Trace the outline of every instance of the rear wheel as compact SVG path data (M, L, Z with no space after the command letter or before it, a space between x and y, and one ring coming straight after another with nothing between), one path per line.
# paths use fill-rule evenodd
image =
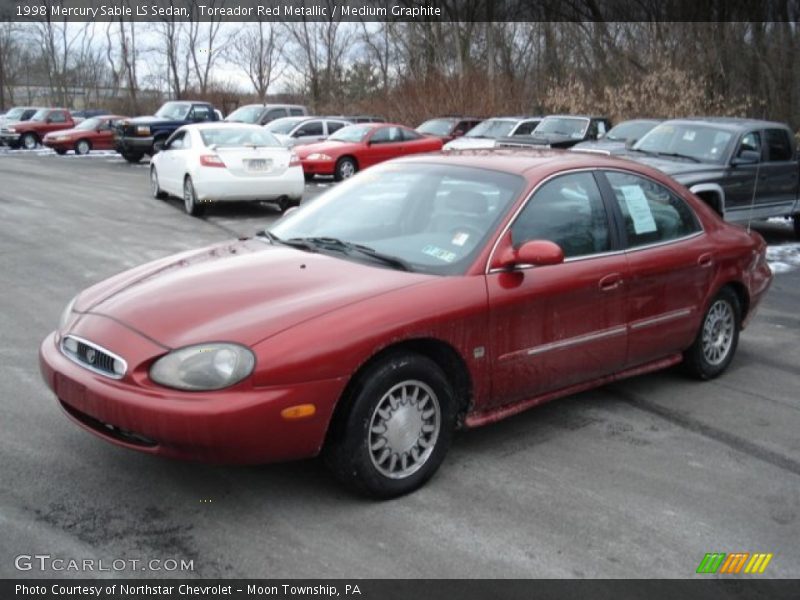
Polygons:
M314 174L310 173L304 173L304 177L306 182L310 182L313 181L314 177Z
M38 137L33 133L27 133L22 136L21 141L22 147L27 150L31 150L35 149L38 144Z
M77 155L87 155L91 150L91 144L87 139L83 139L78 141L75 145L74 150Z
M151 167L150 176L151 192L152 196L157 199L162 199L166 197L166 195L161 189L159 184L157 172L155 167Z
M336 164L334 177L336 181L340 181L352 177L358 170L354 159L347 157L342 157Z
M58 148L54 151L59 155L65 155L67 151L67 150L59 148Z
M456 418L455 399L451 384L437 364L426 357L415 354L393 354L375 363L358 379L349 398L342 400L350 403L335 420L324 454L325 460L337 478L357 491L373 497L388 498L409 493L424 484L438 469L451 443Z
M704 316L699 332L693 344L684 354L685 366L692 375L700 379L706 380L715 378L725 371L733 359L737 347L741 323L741 311L739 299L732 289L726 287L722 289L712 301Z
M192 182L191 177L187 176L184 181L184 191L183 195L184 203L184 207L187 214L198 217L205 213L205 206L198 203L196 196L195 189Z

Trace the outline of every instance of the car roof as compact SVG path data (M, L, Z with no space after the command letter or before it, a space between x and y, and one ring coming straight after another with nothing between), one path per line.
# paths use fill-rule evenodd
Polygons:
M264 130L263 126L255 124L232 122L227 122L223 123L218 121L212 121L214 122L193 123L182 126L181 129L190 129L202 131L202 130L216 128L252 128L260 130Z
M757 127L761 128L766 127L773 127L786 128L786 124L779 122L747 118L725 117L690 117L686 118L674 119L664 121L663 125L674 124L701 125L705 124L723 128L733 131L739 131Z
M639 163L622 158L591 153L581 153L555 149L545 149L541 150L531 149L495 148L491 149L471 149L446 151L436 154L423 154L397 159L404 162L448 164L480 169L489 169L524 176L531 174L535 171L558 171L568 169L595 168L612 168L630 170L652 175L660 172Z
M603 116L593 115L577 114L554 114L552 115L548 115L544 118L564 118L587 119L601 119L608 120L608 118Z

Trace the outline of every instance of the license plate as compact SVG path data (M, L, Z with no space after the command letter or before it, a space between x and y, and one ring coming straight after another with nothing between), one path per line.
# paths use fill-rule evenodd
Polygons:
M271 167L272 161L268 159L251 159L246 161L246 166L249 171L266 171Z
M85 386L71 380L56 372L55 381L55 391L58 398L69 404L73 404L82 405L85 398L86 390Z

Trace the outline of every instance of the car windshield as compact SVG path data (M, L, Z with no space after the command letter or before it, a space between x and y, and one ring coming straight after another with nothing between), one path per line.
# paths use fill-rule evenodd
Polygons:
M103 125L103 120L98 118L91 118L83 121L78 125L77 124L76 129L81 130L95 130Z
M518 121L505 119L489 119L479 124L466 133L464 137L490 138L494 139L509 136L514 127Z
M4 116L4 118L9 120L12 119L18 119L23 113L25 109L23 108L13 108L7 112Z
M40 109L35 113L31 119L33 121L44 121L47 117L49 115L50 111L49 109Z
M257 105L251 105L249 106L244 106L236 110L225 118L226 121L239 122L253 124L258 122L264 110L264 107Z
M644 136L633 146L634 150L652 154L718 163L723 163L733 139L733 133L722 128L706 125L691 123L672 123L668 122L657 126Z
M180 102L167 102L156 112L155 116L166 119L177 120L186 120L192 104Z
M464 274L523 188L524 180L518 176L490 170L459 166L415 163L389 163L371 168L324 193L279 221L269 232L284 242L307 243L317 251L330 250L332 255L351 260L369 260L369 254L338 252L332 242L355 244L370 251L395 260L409 270L440 275Z
M280 143L272 134L261 127L256 126L250 127L244 127L225 126L199 130L203 142L206 146L225 147L243 147L252 146L283 147Z
M306 117L283 117L275 120L267 124L265 127L268 131L278 134L288 135L296 125L305 120L306 120Z
M611 141L619 141L623 142L630 139L635 141L641 138L658 124L651 121L626 121L614 126L606 135L604 139Z
M562 135L577 139L583 138L591 120L585 118L557 117L546 117L536 128L533 133L534 135L541 134L551 134Z
M361 142L373 128L372 126L358 125L351 125L342 128L327 138L330 141L339 141L353 143Z
M437 136L444 136L449 135L453 127L454 122L450 119L433 119L425 122L415 129L422 134L429 134Z

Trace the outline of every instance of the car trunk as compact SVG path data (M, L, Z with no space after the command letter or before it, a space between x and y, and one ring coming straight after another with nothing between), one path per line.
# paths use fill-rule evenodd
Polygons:
M241 177L281 176L289 166L290 154L285 148L267 147L259 147L217 147L214 152L220 157L231 174Z

